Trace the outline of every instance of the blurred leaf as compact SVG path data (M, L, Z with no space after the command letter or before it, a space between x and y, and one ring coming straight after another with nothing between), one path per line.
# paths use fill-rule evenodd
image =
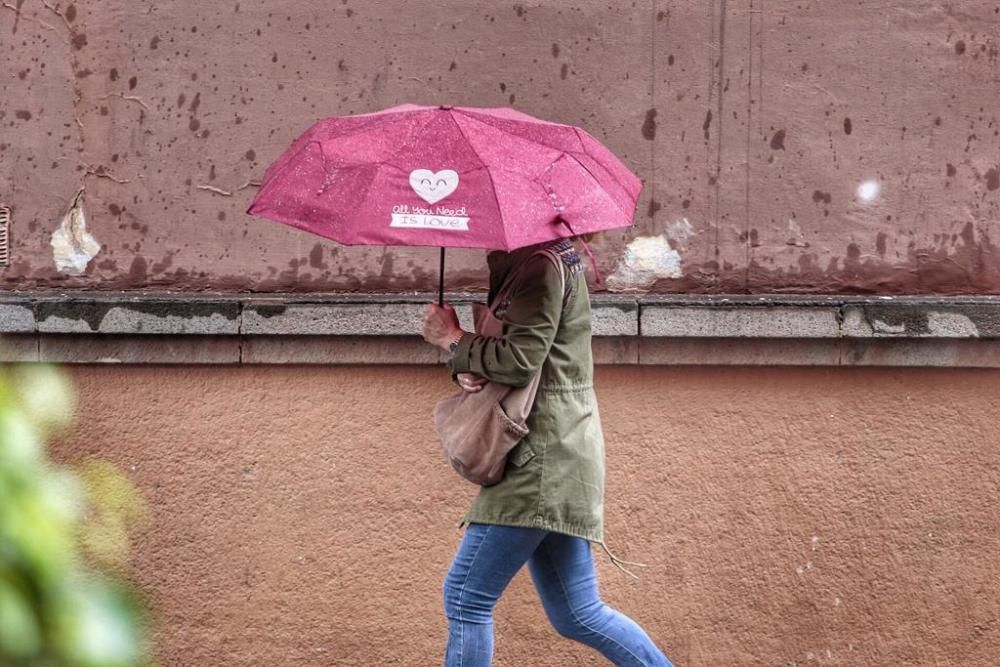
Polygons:
M21 590L0 576L0 631L0 654L22 659L37 655L41 649L41 633L32 606Z
M36 474L35 467L40 464L43 450L41 436L36 427L23 411L10 407L0 411L0 457L6 474L11 476L15 481Z
M136 664L140 657L138 636L134 617L136 610L128 595L120 588L105 580L95 580L79 583L76 588L78 594L73 603L74 612L67 639L81 667L116 667Z
M127 558L129 530L144 517L144 503L131 482L113 466L104 461L89 458L80 465L80 475L85 486L90 512L85 523L81 540L89 555L105 566L112 567L122 565Z
M144 517L143 500L131 482L110 463L94 459L83 462L77 469L52 463L45 454L45 432L69 426L74 407L73 393L60 370L50 366L31 364L13 368L0 366L0 665L22 667L129 667L148 664L143 610L133 590L111 572L127 561L129 529ZM100 566L95 571L81 555L81 548Z
M71 388L59 368L46 364L26 364L18 367L15 385L23 406L30 418L40 424L60 427L68 425L72 419L75 401Z

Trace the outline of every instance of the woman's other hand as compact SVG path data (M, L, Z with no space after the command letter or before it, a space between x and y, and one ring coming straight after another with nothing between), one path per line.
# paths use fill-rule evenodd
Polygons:
M422 324L422 336L426 341L447 351L451 343L463 334L457 315L453 307L447 304L440 306L436 304L429 304L424 314Z
M470 393L475 393L481 391L483 387L488 381L485 377L472 373L459 373L456 377L458 383L463 390Z

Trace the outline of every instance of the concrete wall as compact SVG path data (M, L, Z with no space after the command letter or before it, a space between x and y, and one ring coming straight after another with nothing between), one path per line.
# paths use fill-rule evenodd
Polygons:
M770 665L925 665L994 666L1000 637L1000 533L996 510L1000 479L994 422L1000 394L1000 370L599 367L596 377L608 444L607 520L610 544L625 557L649 564L636 583L599 560L600 583L606 599L639 620L679 666ZM157 650L164 665L427 665L439 663L445 635L439 587L461 534L455 525L473 491L442 462L427 416L433 400L451 390L443 369L425 366L239 368L105 365L72 367L80 401L76 430L54 448L63 460L95 453L116 462L137 483L149 503L152 522L137 538L134 573L155 606ZM497 610L498 665L604 664L596 657L558 638L548 627L526 574L521 573Z
M12 208L12 264L0 272L0 286L25 289L61 287L327 291L432 290L438 274L434 250L347 248L243 214L264 168L318 117L369 111L407 101L478 106L513 105L533 115L584 126L614 149L646 182L634 229L606 236L595 247L613 290L982 293L1000 289L998 249L1000 194L997 57L1000 16L994 0L824 2L817 0L653 0L641 2L523 2L376 0L205 3L192 0L11 0L0 5L0 203ZM455 290L483 284L482 254L455 252L448 281Z

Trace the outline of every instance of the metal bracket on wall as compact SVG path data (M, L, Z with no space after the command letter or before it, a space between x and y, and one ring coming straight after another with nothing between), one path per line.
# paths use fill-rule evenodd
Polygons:
M5 267L9 265L10 257L9 245L10 243L10 209L6 206L0 205L0 267Z

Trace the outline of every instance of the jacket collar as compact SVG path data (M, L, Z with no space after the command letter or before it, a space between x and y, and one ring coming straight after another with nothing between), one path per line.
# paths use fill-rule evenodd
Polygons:
M537 251L558 241L545 241L540 243L516 249L509 252L500 250L490 252L487 256L487 262L490 274L490 291L494 293L498 290L512 269L525 261Z

